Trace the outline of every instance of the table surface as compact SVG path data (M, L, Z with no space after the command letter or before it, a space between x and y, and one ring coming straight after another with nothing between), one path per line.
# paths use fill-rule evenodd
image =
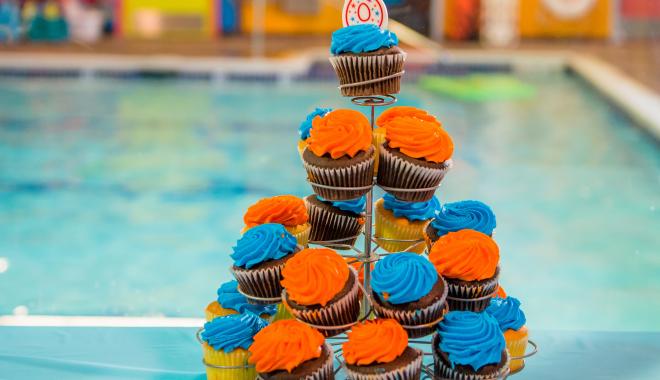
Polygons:
M200 362L201 350L194 337L195 328L114 328L69 327L0 327L0 379L152 379L205 379L204 368ZM540 347L539 354L528 360L525 371L512 377L512 379L660 379L660 332L586 332L564 331L534 331L531 337Z

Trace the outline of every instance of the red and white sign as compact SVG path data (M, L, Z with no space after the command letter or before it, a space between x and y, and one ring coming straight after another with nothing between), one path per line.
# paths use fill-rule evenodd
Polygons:
M378 26L382 29L387 29L388 25L388 12L383 0L345 0L342 15L342 22L344 27L353 25L364 24L374 24Z

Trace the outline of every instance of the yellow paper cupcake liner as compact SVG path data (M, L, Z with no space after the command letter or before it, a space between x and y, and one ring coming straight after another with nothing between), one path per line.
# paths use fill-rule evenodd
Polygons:
M206 321L210 321L216 318L230 315L237 314L237 310L222 308L217 301L213 301L206 307L205 311Z
M421 240L425 237L423 232L428 221L410 221L405 218L398 218L394 216L393 212L385 209L383 199L379 199L376 203L375 212L375 235L379 246L389 252L396 252L405 251L418 253L422 253L425 248L424 242L415 243L411 242L392 242L378 238L392 239L413 240Z
M280 304L277 304L277 311L273 316L271 322L271 323L282 320L293 319L293 317L289 311L287 309L282 303L278 303Z
M379 148L385 141L385 128L380 127L373 130L372 139L372 143L374 146L377 153L381 149ZM374 175L376 175L378 171L379 155L380 154L376 154L375 156L374 171Z
M528 329L524 326L518 330L507 330L504 334L507 348L512 358L515 357L520 357L525 355L528 342ZM510 367L511 373L520 369L524 366L524 359L512 359L510 363Z
M249 366L248 359L249 353L247 350L239 348L230 353L226 353L221 350L217 351L204 342L203 347L203 353L204 361L208 364L219 366ZM254 380L257 374L254 367L234 369L222 369L206 366L207 380Z
M307 143L307 142L303 140L299 140L297 146L299 154L302 160L303 153L308 144Z
M304 247L307 247L309 242L309 238L311 230L311 225L308 223L290 227L285 226L286 230L294 236L297 240L298 244Z

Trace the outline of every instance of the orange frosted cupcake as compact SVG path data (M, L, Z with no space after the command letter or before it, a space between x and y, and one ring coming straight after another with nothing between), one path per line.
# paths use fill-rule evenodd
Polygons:
M259 331L254 337L254 341L249 348L250 355L249 362L254 364L261 380L291 380L304 379L323 380L334 379L334 360L332 347L326 343L324 337L316 330L298 321L292 320L286 320L273 323Z
M436 121L428 121L414 116L396 117L385 124L385 141L379 148L379 167L377 179L378 184L386 191L402 201L417 202L427 201L431 199L436 189L451 166L451 158L454 148L452 139L439 125ZM410 191L397 191L396 188L412 190Z
M358 281L356 271L352 269L342 257L333 250L326 248L308 249L298 252L284 267L282 285L286 291L283 300L291 313L294 317L312 325L328 327L321 330L325 336L337 335L349 328L331 329L335 326L341 326L355 322L358 318L360 310Z
M486 234L473 230L461 230L457 232L451 232L439 238L433 245L429 254L429 258L440 275L444 277L448 285L448 302L450 310L463 310L481 312L489 305L491 295L497 290L499 273L499 249L495 241Z
M295 237L299 245L307 246L311 229L311 225L308 222L309 217L305 203L302 199L291 195L281 195L269 198L265 198L250 206L244 216L244 220L245 226L242 232L255 226L268 223L275 223L282 224L286 229L290 233Z
M408 335L401 325L393 319L377 319L355 325L347 335L349 339L342 346L348 378L352 379L385 380L395 379L402 380L420 379L423 356L422 351L408 346Z
M373 130L373 144L377 152L379 151L379 147L385 142L385 130L387 124L396 118L408 116L437 123L438 127L440 124L433 115L428 114L426 111L410 106L395 106L387 109L380 115L376 121L377 128ZM379 154L376 154L375 161L375 171L377 174L379 162Z
M308 145L303 154L303 163L315 193L328 201L335 201L356 199L367 193L370 189L373 182L374 148L372 144L372 135L370 123L364 115L357 111L345 109L339 109L331 112L322 117L313 118L310 136L307 140ZM340 187L355 188L350 190L340 190L329 187Z

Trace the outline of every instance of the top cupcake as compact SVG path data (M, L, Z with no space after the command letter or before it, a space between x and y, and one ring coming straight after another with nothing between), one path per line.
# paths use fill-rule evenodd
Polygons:
M470 229L478 231L490 236L492 236L493 231L496 227L496 218L493 212L489 206L479 201L473 200L467 200L453 203L446 203L436 214L435 219L431 222L431 226L435 229L437 237L443 236L450 232L455 232L464 229Z
M268 325L266 321L251 312L247 312L243 314L235 314L216 318L204 325L204 330L201 334L202 340L217 351L222 351L229 353L239 348L244 349L248 349L253 342L254 336Z
M273 323L260 331L254 337L254 343L249 347L250 354L249 363L255 364L257 372L264 373L280 370L291 372L303 362L321 357L322 347L325 341L323 335L316 330L297 320L282 320Z
M339 109L326 114L323 118L316 117L312 122L313 126L308 141L308 149L318 157L329 155L332 159L336 159L345 156L353 158L360 152L366 152L372 147L372 132L369 121L363 114L357 111L346 109Z
M318 117L323 117L333 110L330 108L316 108L315 110L307 115L305 120L300 124L299 129L299 135L301 140L306 140L309 138L313 120Z
M398 45L398 38L395 33L385 30L380 29L377 25L371 24L358 24L344 27L334 32L333 31L330 51L334 55L349 53L356 54L374 52L383 49L387 49Z
M422 159L430 162L441 163L450 159L453 154L454 149L454 145L452 140L448 133L435 122L422 119L412 116L394 118L385 125L386 140L389 147L397 149L407 156L418 159Z
M368 321L355 325L347 335L347 340L342 346L344 358L348 364L366 366L375 363L389 363L393 361L402 354L408 346L408 335L402 326L395 319L375 319L377 320Z
M308 213L304 201L300 198L290 195L282 195L269 198L265 198L260 200L256 203L249 207L243 218L246 226L248 228L267 223L277 223L289 227L297 226L307 223L308 219Z

